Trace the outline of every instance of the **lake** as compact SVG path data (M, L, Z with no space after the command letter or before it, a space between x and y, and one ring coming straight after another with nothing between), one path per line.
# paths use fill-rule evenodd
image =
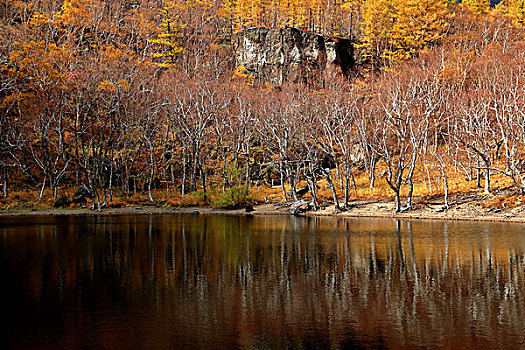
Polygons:
M504 223L401 221L386 219L309 218L288 216L254 216L174 215L109 216L0 217L0 277L3 295L2 302L0 344L1 348L62 349L283 349L424 348L525 348L525 225Z

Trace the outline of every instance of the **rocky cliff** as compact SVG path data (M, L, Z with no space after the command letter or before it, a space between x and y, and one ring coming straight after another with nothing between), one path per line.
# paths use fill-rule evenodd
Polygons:
M237 67L244 66L248 74L252 75L257 79L270 82L274 85L281 85L286 81L314 84L323 83L326 69L336 69L345 74L354 66L354 49L351 40L334 37L325 37L291 27L276 28L260 27L254 27L239 33L234 38L233 43Z

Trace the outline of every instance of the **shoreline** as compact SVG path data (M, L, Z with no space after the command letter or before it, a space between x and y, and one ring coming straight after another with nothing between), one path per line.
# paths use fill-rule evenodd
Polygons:
M483 210L479 208L479 203L475 202L452 206L449 210L440 211L441 205L435 203L431 205L417 205L415 210L394 214L392 210L394 203L377 201L356 201L351 203L353 207L347 211L334 212L335 207L331 205L322 210L305 212L297 214L292 214L287 206L283 205L269 204L256 205L253 212L247 212L243 209L226 209L202 207L185 207L181 208L173 207L138 206L119 208L108 208L98 211L85 208L79 209L48 209L40 210L28 209L0 211L0 222L3 217L52 216L91 216L153 215L176 214L191 214L196 212L200 215L223 215L246 216L279 215L293 215L305 217L369 218L384 218L410 220L459 221L525 223L525 207L520 207L499 211L495 213L490 210Z

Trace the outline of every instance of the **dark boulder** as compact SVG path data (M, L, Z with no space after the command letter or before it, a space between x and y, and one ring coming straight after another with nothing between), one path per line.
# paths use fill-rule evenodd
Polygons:
M71 203L68 196L61 196L55 201L54 206L55 208L59 208L69 206Z
M90 189L84 184L82 184L77 190L74 194L72 199L74 204L83 204L87 203L87 198L93 198L93 195Z
M247 205L245 208L245 212L251 212L255 211L254 207L251 205Z
M289 211L291 214L296 215L310 211L313 207L311 203L305 200L301 200L294 203L290 206Z
M296 192L298 196L302 196L308 193L309 191L309 190L308 186L304 186L302 187L296 188ZM288 196L293 196L293 191L290 190L286 192Z

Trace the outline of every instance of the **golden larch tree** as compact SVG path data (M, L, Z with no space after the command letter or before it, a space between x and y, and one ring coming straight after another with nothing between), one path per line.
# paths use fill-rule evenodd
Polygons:
M158 51L153 54L154 58L161 59L157 64L162 67L170 67L176 65L177 58L185 51L181 45L181 31L184 27L184 25L181 21L178 11L181 5L176 1L165 1L164 6L160 9L162 17L162 21L160 25L160 32L156 38L149 41L158 47Z
M484 15L488 13L490 9L490 1L488 0L463 0L462 2L462 6L466 7L473 11L474 12L479 15Z
M496 12L503 14L511 18L514 24L522 27L525 23L525 0L504 0L496 6Z

